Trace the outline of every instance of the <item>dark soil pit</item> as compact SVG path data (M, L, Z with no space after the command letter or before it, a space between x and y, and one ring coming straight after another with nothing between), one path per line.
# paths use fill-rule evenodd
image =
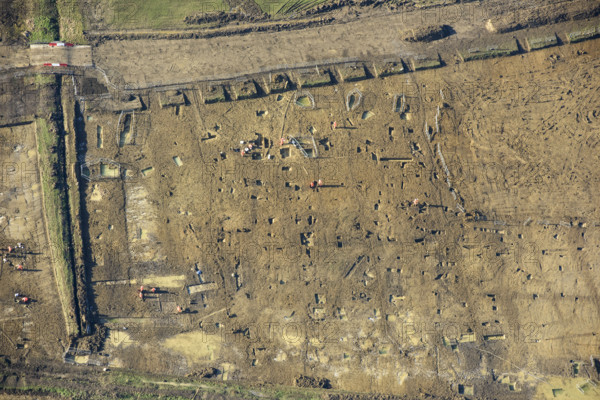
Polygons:
M227 101L227 95L223 86L221 85L215 85L213 86L209 86L203 93L204 100L206 104L216 103L223 102Z
M439 58L432 58L434 57L428 58L424 57L422 58L418 57L413 60L414 71L438 68L442 66L441 62L440 62Z
M271 74L270 89L271 93L281 93L288 90L293 89L289 78L286 74L282 73Z
M159 101L161 108L173 106L180 106L186 104L185 98L182 92L173 90L174 91L167 91L159 93Z
M232 88L235 93L238 100L248 99L258 97L259 93L256 83L252 79L244 82L233 84Z
M559 43L558 38L554 35L544 37L532 38L528 39L528 42L530 50L537 50L558 45Z
M83 96L87 96L100 95L108 93L107 87L99 82L96 78L81 78L78 86L79 94Z
M598 26L590 26L570 32L568 35L569 41L572 43L576 43L582 41L600 37L600 25Z
M329 379L323 378L318 378L301 375L296 380L296 386L303 388L312 388L331 389L331 384Z
M484 48L471 48L466 51L461 52L464 61L468 61L492 58L512 55L518 53L518 46L515 40L501 45L495 45L487 46Z
M410 42L423 42L428 43L433 41L442 39L456 33L452 27L448 25L440 25L438 26L431 26L423 27L412 30L405 32L403 36L403 40Z
M405 71L402 61L398 60L399 61L391 61L375 64L375 67L377 71L379 76L382 77L399 74L404 73Z
M351 65L347 66L342 66L338 68L339 73L341 77L344 81L350 82L363 80L369 78L369 76L364 66L365 65Z
M334 83L334 81L329 70L321 71L316 71L312 68L311 70L305 71L299 73L300 76L299 81L302 88L319 87L329 85Z

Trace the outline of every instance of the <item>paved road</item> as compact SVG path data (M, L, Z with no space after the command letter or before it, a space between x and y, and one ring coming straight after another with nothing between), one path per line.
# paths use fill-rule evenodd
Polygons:
M59 47L51 47L46 44L34 44L27 48L22 48L10 46L0 46L0 71L8 69L42 66L46 63L62 63L74 66L89 67L93 66L91 46Z
M47 45L31 45L29 55L29 64L32 66L37 66L42 65L45 63L63 63L74 66L93 66L92 57L91 46L59 47L51 47Z

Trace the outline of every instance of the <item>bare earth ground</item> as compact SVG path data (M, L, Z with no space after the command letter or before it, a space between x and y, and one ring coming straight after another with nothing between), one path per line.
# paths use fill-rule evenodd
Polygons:
M458 5L405 14L375 13L357 21L349 13L335 24L309 29L184 40L97 40L92 46L68 49L0 47L0 68L3 73L0 115L0 248L23 242L28 256L14 256L0 266L0 388L27 387L32 382L64 379L77 388L114 384L104 368L270 385L328 388L390 396L452 398L594 398L600 394L598 259L600 242L598 202L600 49L597 40L562 45L567 31L598 25L597 20L569 19L598 5L585 1L544 3L494 3ZM33 115L47 117L37 106L45 101L25 74L43 71L43 62L70 63L61 94L71 155L67 169L76 173L82 188L79 214L88 287L79 289L79 299L89 294L91 318L109 330L101 351L73 353L57 368L69 346L53 273L42 199ZM254 99L206 104L206 80L217 80L286 66L358 59L369 62L392 56L408 64L424 56L447 63L441 68L268 95ZM558 46L498 59L462 62L465 50L509 43L525 47L534 39L551 37ZM405 40L423 25L434 28L449 23L456 33L434 42ZM26 307L12 302L15 291L30 295L35 301ZM119 387L129 394L139 387L116 373ZM178 91L150 86L189 83ZM255 148L243 157L239 153L251 140ZM21 274L13 269L19 261L28 269ZM310 189L309 182L321 179L325 185ZM145 288L143 301L137 296L140 285ZM332 390L328 398L345 398Z
M597 353L598 293L596 275L600 222L593 182L598 182L597 87L593 73L600 65L595 41L506 58L467 63L431 71L314 89L315 110L298 107L293 91L260 99L210 105L199 104L193 90L183 91L188 105L160 108L158 91L141 95L145 110L126 113L84 112L86 149L82 154L92 167L106 158L118 162L129 180L92 179L86 190L92 242L94 292L99 314L111 331L106 347L108 365L144 370L188 373L208 367L218 368L221 378L294 384L294 378L304 375L328 378L334 388L415 395L425 388L442 397L459 391L458 385L474 386L475 393L532 397L536 387L554 376L570 376L573 361L585 361ZM319 158L307 159L293 146L278 141L289 136L301 137L308 149L314 136ZM344 98L353 88L363 93L361 104L347 112ZM188 293L199 281L192 268L200 267L204 282L215 282L199 295ZM256 140L255 158L239 156L240 141ZM161 289L141 302L136 295L139 284ZM409 110L403 117L395 109L395 96L404 93ZM326 187L309 189L308 182L322 178ZM449 189L440 153L445 161L456 200ZM430 143L423 130L426 122L433 137ZM174 313L178 304L188 311L180 316ZM439 105L439 134L434 127ZM410 206L415 197L425 206ZM102 136L102 148L98 148L98 131ZM373 117L361 119L368 110Z
M16 359L20 357L43 358L51 360L59 360L68 344L60 301L56 291L51 262L53 257L48 243L43 213L41 191L37 162L37 146L35 136L35 123L7 128L1 128L1 148L3 173L0 200L0 228L2 232L2 251L4 255L8 246L15 248L18 243L23 243L25 251L12 251L0 268L0 293L2 305L1 311L0 330L2 354ZM31 304L26 305L14 303L14 293L29 296L32 300ZM16 271L17 264L22 264L25 271Z
M92 48L95 65L105 71L111 83L121 88L141 88L210 79L222 79L274 69L317 64L331 61L354 60L368 61L377 58L407 58L421 56L437 57L439 53L453 54L457 51L481 46L492 38L497 46L514 40L516 34L522 39L528 32L502 32L522 21L537 16L553 18L561 8L568 14L575 14L590 7L589 2L575 2L567 6L558 4L539 8L511 8L511 4L487 3L483 5L473 4L459 4L432 10L399 12L371 16L352 21L308 29L277 32L261 32L205 39L172 41L157 38L123 41L102 41ZM451 26L456 33L444 39L430 43L412 43L402 40L410 30L431 26L438 26L443 24ZM563 34L578 23L568 22L540 28L539 35Z

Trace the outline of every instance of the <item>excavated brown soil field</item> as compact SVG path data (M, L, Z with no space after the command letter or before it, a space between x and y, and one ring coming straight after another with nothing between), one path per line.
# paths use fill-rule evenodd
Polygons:
M451 2L390 3L344 0L279 20L246 9L253 1L226 1L241 8L229 13L190 15L187 30L123 30L94 18L84 34L91 45L55 48L40 43L25 48L23 0L0 11L0 228L0 398L102 398L109 397L390 399L394 398L585 399L600 398L599 286L600 222L598 187L600 180L600 45L599 2L582 0ZM81 7L87 22L99 11L91 0ZM64 275L73 273L72 292L64 291ZM14 302L16 292L32 299L27 305ZM51 138L39 140L46 120Z
M0 155L2 170L0 185L0 247L1 251L0 270L0 355L16 360L22 358L60 360L63 352L69 345L69 339L65 332L65 324L53 272L54 254L47 235L40 178L35 122L26 122L0 127ZM32 113L45 114L49 109L37 105L53 95L53 91L43 90L36 93L22 81L3 82L3 87L24 94L21 102L16 103L13 110L3 109L7 121L16 114L23 116ZM31 298L29 304L16 303L15 298L16 293Z
M257 99L204 104L197 89L139 92L141 104L130 111L105 111L88 101L79 102L82 126L77 138L78 158L82 165L85 216L89 230L91 286L98 319L110 330L103 351L78 361L145 371L178 374L213 371L214 378L397 394L499 398L553 397L553 388L572 395L597 393L599 342L597 259L600 251L600 217L596 187L599 181L599 49L597 39L505 58L460 63L442 68L265 96ZM137 296L140 285L144 286L144 301ZM309 184L320 179L323 185L311 188ZM239 151L254 145L243 157Z

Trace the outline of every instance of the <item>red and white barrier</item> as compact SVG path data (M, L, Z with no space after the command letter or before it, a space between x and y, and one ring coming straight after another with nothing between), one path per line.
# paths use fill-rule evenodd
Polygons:
M66 67L69 65L65 63L45 63L42 65L46 66L57 67Z
M71 43L59 42L52 42L47 44L51 47L72 47L75 45Z

